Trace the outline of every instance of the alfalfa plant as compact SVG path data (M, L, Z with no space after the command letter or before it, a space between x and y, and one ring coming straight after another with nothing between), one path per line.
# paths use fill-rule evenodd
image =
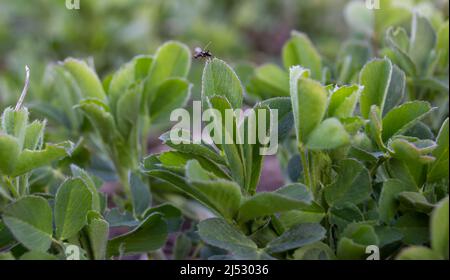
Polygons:
M325 87L305 76L307 72L300 68L291 68L291 96L296 127L297 142L301 160L302 179L313 193L315 201L325 210L324 221L327 225L329 236L328 244L334 249L338 258L349 259L366 257L365 247L372 245L379 246L382 258L390 258L406 244L422 244L428 242L428 230L422 232L412 226L421 224L427 230L429 215L439 200L444 199L448 193L448 167L443 164L448 156L446 138L448 138L448 119L444 122L436 139L425 131L411 129L422 125L421 121L434 110L426 101L402 101L404 90L404 74L387 59L375 59L368 62L361 71L359 85L335 88ZM358 101L359 115L354 113Z
M413 13L412 41L403 29L387 28L387 46L391 49L383 49L382 53L392 58L373 59L361 65L361 54L371 54L370 45L358 45L359 51L347 52L346 61L356 64L351 67L352 74L348 76L349 67L327 68L335 71L329 72L306 35L294 31L283 49L283 61L285 65L299 65L290 68L290 75L276 66L262 66L256 69L246 89L258 95L263 90L273 95L283 96L290 90L295 123L296 141L288 138L284 143L280 159L290 159L286 164L291 181L301 180L314 193L314 200L323 208L316 220L326 226L328 233L328 244L339 258L365 258L365 247L372 245L379 246L383 258L393 258L402 247L409 244L426 244L430 241L429 226L436 233L436 223L429 222L432 209L448 196L448 83L442 78L448 70L448 37L445 32L448 22L442 24L436 37L435 32L428 20L422 16ZM426 255L448 259L448 238L433 233L431 244L440 244L441 253ZM448 217L443 214L441 231L448 232ZM400 51L394 43L399 41L401 36L404 50L409 54ZM304 215L298 214L297 224L305 221ZM424 97L440 108L433 107L428 101L416 100ZM346 80L354 81L353 85L341 85ZM403 253L399 258L408 258ZM393 38L393 31L399 37Z
M185 45L173 40L162 45L154 55L143 55L137 56L101 81L93 67L87 63L81 60L69 58L56 65L51 66L46 79L56 87L48 92L62 91L57 97L48 97L51 106L40 103L34 106L48 117L57 116L71 131L72 136L78 140L80 136L84 137L91 154L102 159L112 166L123 188L126 199L122 200L116 199L117 203L130 210L134 207L133 202L133 192L130 181L131 175L139 177L138 164L147 152L147 138L152 126L167 120L170 113L173 109L184 106L190 95L191 84L186 80L191 64L191 53ZM138 196L144 195L149 198L149 187L145 187Z
M9 107L4 110L1 117L0 144L0 158L2 159L0 163L0 193L4 199L10 201L21 198L22 196L30 194L29 181L31 171L40 167L51 164L54 161L63 158L69 154L73 146L71 142L64 142L56 144L44 143L44 132L46 121L37 121L29 122L29 112L27 108L23 106L24 99L27 93L29 80L29 69L27 66L27 78L20 98L15 108Z
M133 193L134 216L128 216L107 208L105 197L99 190L102 183L74 164L70 166L71 172L70 177L63 177L63 181L54 193L47 188L43 190L32 188L34 177L42 171L37 168L49 165L59 160L70 158L73 146L70 142L56 144L44 143L45 121L34 121L30 123L28 109L22 105L27 89L28 81L15 108L6 108L1 117L0 144L0 247L2 251L0 258L13 259L107 259L131 254L150 253L157 250L165 244L169 231L178 230L180 211L173 206L164 204L151 209L151 198L144 190L148 191L148 187L135 174L130 174L130 187ZM127 226L129 231L112 239L109 235L110 227Z
M201 203L213 212L217 217L201 221L198 226L200 237L208 244L230 251L232 256L216 256L213 258L263 259L285 258L287 251L317 242L325 237L325 229L318 223L292 225L286 220L280 219L275 215L297 209L314 212L317 206L312 200L313 196L306 186L300 183L289 184L274 192L264 192L256 193L256 187L259 181L263 158L259 150L262 144L249 144L247 137L241 142L233 140L233 144L217 141L212 144L175 143L168 132L161 137L164 143L173 148L173 150L150 156L143 161L143 172L148 175L168 182L183 192ZM218 110L225 120L225 109L241 109L244 91L236 73L224 62L216 58L206 62L203 74L202 87L202 98L203 108L213 108ZM266 111L268 117L275 108L279 111L280 136L285 135L292 123L289 98L275 98L258 103L255 107ZM230 130L237 131L238 127L248 123L248 115L241 123L235 119L232 128L222 128L222 137L238 137Z
M200 236L206 243L230 251L232 258L365 259L367 246L378 246L382 258L395 258L400 250L409 245L427 245L430 241L430 213L444 213L440 210L448 194L448 119L441 123L436 137L428 119L436 109L429 102L415 99L409 93L407 74L388 58L375 58L367 62L358 73L356 83L348 85L323 84L333 77L326 74L319 54L304 34L293 32L293 37L283 49L283 61L289 68L289 75L281 69L268 88L257 71L247 90L255 90L255 83L261 88L285 95L286 86L291 99L280 97L259 102L256 106L266 105L270 109L282 110L280 121L288 132L294 126L295 138L287 137L283 144L290 146L294 143L301 161L291 163L289 168L299 170L294 182L274 192L254 193L254 182L258 180L261 159L246 146L175 144L165 134L161 139L175 150L151 156L144 161L144 172L153 177L167 181L211 209L219 217L200 222L198 228ZM240 107L243 90L237 77L227 65L217 58L206 63L202 84L202 100L204 105L222 109ZM433 231L432 242L436 258L447 258L448 238ZM448 215L432 214L442 217L442 231L448 230ZM407 258L409 253L402 253L398 258Z

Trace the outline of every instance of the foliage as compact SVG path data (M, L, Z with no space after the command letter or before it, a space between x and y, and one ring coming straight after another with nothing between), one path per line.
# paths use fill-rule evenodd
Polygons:
M6 107L0 117L0 259L68 259L77 251L81 259L163 258L184 259L367 259L367 246L378 246L382 259L448 259L448 218L449 152L448 87L449 63L448 18L427 1L406 1L401 6L389 0L380 0L381 10L368 10L362 1L348 1L342 14L350 28L347 40L337 33L331 48L319 36L328 33L311 29L292 30L277 51L264 49L279 56L255 66L239 59L251 60L254 53L245 55L244 47L234 46L247 27L247 34L265 34L262 29L250 28L256 20L248 15L254 6L270 15L261 26L272 26L276 11L292 8L293 19L305 7L311 10L334 6L323 1L311 4L266 0L239 5L233 1L217 1L217 5L235 16L235 24L229 31L223 23L209 26L204 18L199 19L197 32L188 32L172 4L152 3L151 7L174 12L151 20L165 22L169 17L180 28L179 37L187 40L194 33L202 40L210 37L209 28L227 32L213 32L218 41L230 43L219 47L215 57L191 65L191 52L185 44L175 41L164 42L154 53L135 56L126 63L121 49L111 51L108 56L117 55L121 59L101 60L96 68L92 59L69 58L36 69L44 79L32 78L29 102L23 105L29 79L16 107ZM157 151L151 137L170 127L169 118L173 110L200 100L202 112L216 108L207 126L215 133L211 140L193 141L195 134L181 129L175 140L171 129L158 138L166 147ZM261 191L265 160L278 160L285 178L283 186ZM275 128L268 120L278 115L278 142L277 157L263 156L260 150L274 143L256 144L249 141L251 134L268 136ZM253 132L248 130L252 116L238 113L247 108L259 110L268 121ZM219 57L228 47L233 61L241 61L231 66ZM223 127L227 109L233 109L232 125ZM130 47L124 56L146 51ZM11 73L11 85L17 89L17 74ZM0 28L0 40L11 36ZM127 6L117 1L107 7ZM167 239L175 239L174 246L167 246ZM194 76L202 66L201 80ZM97 11L99 3L86 6ZM68 35L66 42L77 43ZM13 103L2 99L2 106ZM214 8L205 4L204 12ZM88 19L81 27L92 24ZM287 29L278 25L275 31Z

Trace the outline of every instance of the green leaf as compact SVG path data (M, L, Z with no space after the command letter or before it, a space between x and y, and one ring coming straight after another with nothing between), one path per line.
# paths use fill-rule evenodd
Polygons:
M433 212L431 216L431 246L435 252L441 254L439 255L448 260L449 256L449 196L440 201Z
M243 89L240 80L230 66L229 66L223 61L215 58L206 62L203 72L202 81L202 100L204 104L208 104L207 98L211 98L217 96L225 97L229 102L233 109L241 108L243 97ZM207 108L206 105L202 108Z
M220 214L213 204L209 200L204 194L194 187L186 182L184 177L182 177L170 171L164 170L152 169L154 170L147 170L144 172L148 175L158 179L163 180L169 183L173 186L197 200L206 206Z
M326 230L319 224L300 224L292 227L287 231L280 236L274 239L268 243L265 249L268 253L278 253L298 248L303 246L308 245L321 240L325 238Z
M428 155L431 152L436 148L435 142L431 140L422 140L414 138L407 139L409 138L398 137L389 142L389 146L393 153L393 157L405 161L405 164L411 169L415 169L417 164L425 164L433 162L434 158Z
M374 229L371 225L354 223L349 225L344 231L341 238L338 243L337 250L337 255L339 259L347 260L360 259L366 259L366 247L370 245L378 245L379 240Z
M442 24L438 30L437 35L436 51L439 58L438 67L442 70L448 69L449 61L449 22L448 20Z
M191 153L186 152L170 151L159 154L158 158L163 167L167 169L180 174L184 172L186 165L189 160L197 160L203 168L209 172L214 175L213 177L228 179L232 179L224 169L215 163L208 159Z
M420 139L435 139L434 133L432 131L430 127L420 120L418 123L417 123L409 129L404 133L405 136L414 137Z
M149 76L145 84L144 91L147 97L148 97L147 104L151 104L154 98L153 94L157 87L167 79L172 78L185 78L189 71L191 63L191 54L189 48L185 45L179 42L173 41L169 41L164 44L157 50L152 64L151 65Z
M111 228L114 227L134 227L138 225L139 224L138 222L133 216L130 212L124 211L122 214L118 208L114 208L110 210L108 210L105 214L105 218Z
M92 209L95 211L100 212L101 208L100 195L97 189L97 187L94 181L85 170L82 169L77 166L72 164L70 167L73 176L81 178L84 182L84 184L88 187L92 194Z
M282 225L284 229L288 229L295 225L299 224L310 223L320 223L326 214L322 208L318 204L313 202L311 205L301 210L291 210L282 212L278 215L278 219Z
M188 259L190 253L192 248L192 242L190 238L184 233L179 233L175 241L173 252L173 259L176 260L183 260Z
M410 40L406 30L402 27L394 27L392 26L387 29L386 34L386 39L387 43L392 47L395 46L400 49L399 50L403 52L407 55L407 54L409 50Z
M431 24L426 17L422 16L415 12L412 19L411 38L409 49L409 53L412 60L415 64L420 72L423 73L428 63L430 55L430 50L434 50L436 43L436 34Z
M10 174L14 171L16 164L18 158L20 153L20 148L16 138L12 136L0 132L0 158L2 159L0 162L0 174ZM2 160L7 159L9 160Z
M291 39L287 41L283 47L282 53L283 63L286 69L288 69L292 66L299 65L310 70L312 78L317 80L321 80L322 76L322 60L320 55L306 34L296 31L291 31Z
M395 108L403 101L406 89L406 75L397 65L393 65L391 79L383 110L383 117L394 108Z
M233 127L229 127L225 122L226 110L233 109L231 105L225 97L215 96L211 98L207 98L207 101L211 108L217 109L220 113L222 121L222 143L226 143L221 146L225 154L227 160L228 166L230 169L232 177L241 187L245 187L245 169L243 165L242 153L242 146L237 144L238 142L239 133L237 133L237 121L234 116Z
M312 194L306 186L300 183L292 183L284 186L276 190L275 193L283 195L294 199L308 201L312 201L312 203L308 206L301 209L303 210L291 210L282 212L278 214L278 219L285 229L288 229L297 224L304 223L318 223L324 218L325 214L323 208L313 201L313 196Z
M416 76L416 66L409 56L409 45L410 41L406 32L406 30L401 27L390 27L386 33L386 41L388 45L394 53L394 60L408 75L412 76Z
M117 127L124 138L128 139L133 136L132 132L137 129L137 125L140 112L139 108L141 101L141 94L142 89L140 85L133 85L123 92L122 92L117 102L117 106L115 116ZM106 118L110 117L106 114L104 114Z
M430 238L429 237L430 234L429 229L429 218L426 214L410 212L398 218L397 222L395 223L394 228L401 232L404 237L403 242L410 245L420 245L429 242Z
M386 147L382 139L382 129L383 131L382 122L380 108L376 105L372 105L371 110L369 116L369 122L367 126L366 125L368 132L372 139L378 146L381 150L386 150Z
M398 195L398 197L399 201L403 209L406 209L411 210L417 212L427 213L431 212L434 206L433 204L429 203L425 197L425 196L420 193L416 192L403 192Z
M350 202L354 204L359 204L370 198L372 192L370 176L368 171L362 163L352 159L346 159L341 161L337 169L338 177L336 181L325 189L325 197L328 204L333 205L341 204L346 202Z
M191 185L205 196L208 200L210 205L213 205L216 210L226 218L231 219L235 216L239 208L242 199L239 185L231 181L223 180L218 180L210 181L198 162L191 160L186 164L186 175Z
M386 226L376 226L375 229L377 235L379 239L379 247L381 248L396 244L402 240L403 236L400 231L392 227Z
M261 192L249 198L243 202L239 210L239 215L238 219L240 222L244 222L254 218L270 215L281 212L292 210L301 210L305 208L311 204L311 200L306 198L304 199L295 199L288 196L276 193L265 192Z
M33 150L40 149L42 145L43 141L44 131L46 123L46 121L40 122L42 121L33 121L32 123L27 126L25 135L24 144L23 148L26 149Z
M341 123L344 127L347 132L352 136L359 136L360 129L366 124L366 121L362 118L358 116L353 116L355 117L350 117L344 118L340 120Z
M259 103L262 106L268 106L270 110L278 110L278 139L281 140L286 138L290 133L294 125L294 121L292 111L291 101L289 97L277 97L273 98L267 99Z
M191 144L185 144L181 141L184 139L179 139L181 140L179 144L175 144L170 137L170 132L166 132L158 138L166 145L172 148L182 152L196 155L204 157L218 164L225 165L227 161L220 155L211 147L204 144L193 144L190 139L185 139Z
M185 165L185 173L186 177L190 182L199 181L203 181L214 180L218 178L213 174L209 172L202 168L201 164L198 161L194 160L189 160Z
M8 246L10 246L15 243L14 237L2 220L0 218L0 248L4 248Z
M52 211L49 204L44 198L35 196L26 196L9 205L4 209L3 216L4 222L16 239L24 245L27 249L43 252L47 251L50 247L52 240L52 234L53 230L52 223Z
M289 96L289 77L287 72L278 66L274 64L268 63L270 64L265 64L255 69L254 73L250 81L250 90L252 93L257 95L263 100L273 97L285 96Z
M142 215L144 218L152 214L153 213L158 213L162 215L167 224L168 233L179 232L183 222L182 212L176 207L172 205L167 203L164 203L149 209Z
M65 142L57 144L47 144L44 150L27 150L22 151L19 156L14 170L11 175L15 177L31 171L34 169L47 165L68 155L72 147L72 143L68 142Z
M402 250L398 256L395 258L398 260L442 260L442 257L437 253L429 248L421 246L412 246Z
M109 142L115 138L115 133L116 129L113 117L109 110L107 105L97 100L93 99L89 99L83 100L75 107L81 110L87 117L105 142Z
M22 149L24 144L28 122L28 118L29 114L27 108L22 108L18 110L8 107L3 112L1 121L2 123L2 128L5 133L10 135L16 137L19 148Z
M129 182L132 198L131 196L132 201L133 209L135 216L139 217L143 213L151 206L151 199L152 199L150 191L148 185L144 183L140 177L135 173L131 172L129 175Z
M428 172L427 179L430 182L435 182L444 179L448 181L449 175L449 119L447 118L442 125L442 126L437 137L437 148L431 153L436 159L431 165Z
M302 70L298 68L291 69L290 90L297 138L299 143L306 143L310 134L321 122L325 114L327 103L327 91L321 84L313 80L307 78L301 77L306 72L301 72Z
M201 221L198 225L198 232L200 236L206 243L211 245L222 249L227 250L239 256L244 256L253 253L257 250L257 245L250 239L224 220L219 218L212 218Z
M391 62L386 58L384 59L375 59L367 63L361 71L360 76L360 83L364 88L361 94L360 101L360 108L361 114L364 118L368 119L372 105L377 105L383 111L384 106L388 92L390 86L393 69Z
M339 233L340 233L350 224L356 222L361 222L364 220L364 216L357 206L350 200L336 205L331 206L328 211L329 219L330 224L336 225Z
M135 80L142 81L146 79L149 74L150 68L151 67L154 60L154 57L150 55L139 55L133 58L135 62Z
M330 118L325 120L316 127L310 134L307 141L306 146L308 148L311 150L321 150L334 149L346 145L350 143L350 135L346 131L344 127L338 119L334 118ZM325 134L328 137L324 137Z
M55 256L45 252L35 251L29 251L20 256L20 260L57 260L59 259Z
M88 215L87 234L89 238L89 243L92 250L93 256L95 260L104 260L106 257L106 252L108 240L109 230L109 224L103 219L99 213L95 212L90 212Z
M403 104L393 109L386 114L383 119L383 126L382 137L383 141L386 141L392 137L392 136L400 134L405 132L415 124L427 115L431 110L431 106L428 102L422 101L412 101Z
M135 75L136 59L134 59L129 62L121 66L113 75L109 84L108 93L109 103L111 107L111 110L115 115L118 107L118 101L128 90L130 86L134 83L135 79Z
M163 216L158 213L153 214L148 216L141 224L131 231L127 233L114 238L109 241L107 251L109 256L114 256L134 254L151 252L158 249L164 245L166 241L168 233L167 229L167 225L163 218Z
M257 185L259 181L261 173L263 160L264 156L261 151L262 147L268 145L262 145L261 142L270 141L270 137L265 138L265 135L269 135L271 133L271 112L268 106L258 103L254 108L254 114L251 116L246 116L240 127L242 127L244 131L243 160L245 171L245 189L250 194L254 194L256 191ZM250 143L249 139L254 139L257 141L253 144ZM261 126L263 118L265 118L265 123Z
M322 242L317 242L312 244L306 245L298 249L294 252L293 256L295 260L334 260L336 257L333 251L329 246Z
M159 87L155 90L154 97L149 109L152 122L167 121L171 112L175 109L183 107L186 103L190 96L190 90L191 86L187 80L178 78L172 78L168 79L159 85Z
M421 140L416 138L402 137L398 137L388 143L393 157L388 163L388 167L393 176L418 187L422 186L425 182L426 178L426 165L433 162L436 159L428 154L436 148L436 144L431 140Z
M423 164L428 161L424 160L425 161L414 159L408 158L404 160L403 159L391 158L387 163L387 167L392 177L401 181L405 184L412 186L415 189L411 191L416 191L425 181L425 177L426 165ZM428 156L424 156L425 159L428 157ZM408 151L406 148L404 152ZM397 152L396 156L400 153Z
M363 88L357 85L351 86L343 86L334 90L330 98L327 111L327 117L345 118L353 116L354 111L361 92Z
M312 201L313 199L312 193L309 191L308 187L300 183L291 183L279 188L274 192L294 199L306 201Z
M116 114L117 110L120 106L118 102L127 91L133 86L139 88L139 91L135 94L139 96L139 101L141 98L143 89L135 84L142 81L149 75L150 67L153 61L153 57L146 55L138 55L129 62L125 64L119 69L116 71L112 77L108 87L108 93L109 103L111 107L111 111Z
M83 228L87 221L86 215L92 208L92 193L81 178L75 178L66 180L59 188L56 194L55 201L55 217L56 235L58 239L63 240L72 237Z
M71 58L67 58L63 63L64 68L73 76L79 87L84 98L98 98L99 100L106 101L107 98L102 85L95 71L91 68L83 61Z
M418 190L415 185L406 184L399 180L395 179L390 179L385 181L380 195L379 202L379 208L380 220L388 224L392 221L396 213L398 207L397 200L397 196L401 193L406 191L410 191L414 192Z

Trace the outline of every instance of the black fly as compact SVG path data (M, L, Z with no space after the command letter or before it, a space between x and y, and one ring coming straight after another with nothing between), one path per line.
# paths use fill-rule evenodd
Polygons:
M195 59L204 58L211 58L213 56L211 52L207 49L211 42L209 42L205 47L204 49L200 48L201 47L196 47L194 50L194 57Z

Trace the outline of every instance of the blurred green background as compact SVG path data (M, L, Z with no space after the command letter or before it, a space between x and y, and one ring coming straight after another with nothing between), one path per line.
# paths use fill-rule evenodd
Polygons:
M99 74L103 77L137 54L153 53L158 46L164 41L173 39L182 41L192 48L205 45L211 41L210 49L214 55L223 59L234 65L238 62L249 62L257 64L279 60L281 47L288 38L292 28L307 33L326 60L333 61L343 41L350 36L356 36L358 26L350 27L345 18L345 10L348 0L80 0L80 10L67 10L64 0L0 0L0 109L15 102L23 84L24 65L29 64L32 70L32 79L29 100L37 97L47 64L70 56L92 60ZM440 17L448 18L448 0L425 1L395 0L396 4L414 6L430 14L435 10L441 10ZM194 63L190 78L195 84L199 79L202 63ZM198 90L198 86L194 86L194 95Z

